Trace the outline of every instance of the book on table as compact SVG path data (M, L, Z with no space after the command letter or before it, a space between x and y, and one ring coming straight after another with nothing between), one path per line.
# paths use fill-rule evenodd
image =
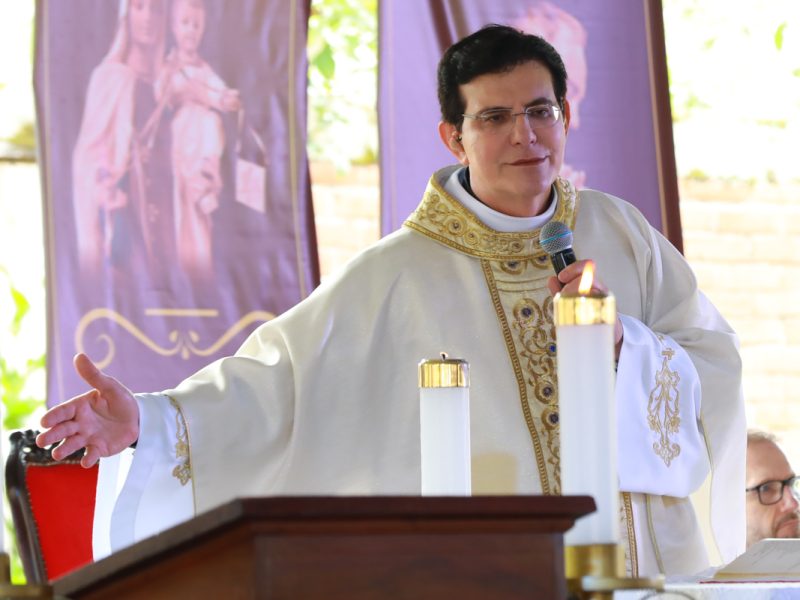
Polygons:
M720 569L706 582L779 582L800 581L800 539L790 538L767 538L759 541L748 548L745 553L736 558L731 562Z

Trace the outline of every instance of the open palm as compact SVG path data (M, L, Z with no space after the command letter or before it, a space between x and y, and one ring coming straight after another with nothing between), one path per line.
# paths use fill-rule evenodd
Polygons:
M42 417L41 424L45 430L37 438L37 443L41 448L60 441L62 443L51 452L56 460L61 460L81 448L86 448L85 454L81 461L82 467L91 467L101 458L119 453L138 439L139 427L138 405L132 393L116 379L101 372L85 354L78 354L74 360L76 371L93 389L53 408Z

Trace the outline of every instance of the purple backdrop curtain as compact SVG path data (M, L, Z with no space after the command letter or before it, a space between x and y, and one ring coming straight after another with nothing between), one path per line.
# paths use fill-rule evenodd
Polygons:
M37 3L37 31L35 83L46 221L48 304L48 405L56 404L86 388L72 371L71 358L78 351L85 351L102 367L137 391L162 390L219 356L232 353L252 329L303 299L319 280L305 143L306 95L306 37L310 0L258 0L187 2L179 0L41 2Z
M455 41L489 23L507 24L547 38L563 55L570 78L568 85L572 116L563 175L578 185L608 192L634 203L655 227L664 231L677 247L681 246L671 125L666 84L660 2L656 0L612 0L601 2L565 0L522 2L515 0L480 2L473 0L380 0L379 7L379 120L381 144L382 233L396 229L419 202L428 178L438 168L455 161L439 140L436 128L440 117L436 92L436 66L444 50Z

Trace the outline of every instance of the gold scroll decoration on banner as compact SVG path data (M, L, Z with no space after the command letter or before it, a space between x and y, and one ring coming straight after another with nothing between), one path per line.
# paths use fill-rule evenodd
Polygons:
M128 319L115 311L107 308L97 308L86 313L79 321L75 333L75 345L77 352L85 352L86 343L85 336L90 325L98 321L107 320L117 324L151 351L161 356L168 357L178 355L184 359L189 359L192 355L206 357L213 355L243 330L254 323L266 322L274 318L274 314L267 311L253 311L243 316L226 331L214 342L205 348L199 347L200 337L195 330L182 331L174 328L168 335L169 345L163 346L150 338L138 327ZM102 370L111 363L115 355L115 342L107 333L100 333L95 340L105 343L107 350L106 355L94 362ZM186 310L186 314L179 316L216 316L214 315L198 315Z

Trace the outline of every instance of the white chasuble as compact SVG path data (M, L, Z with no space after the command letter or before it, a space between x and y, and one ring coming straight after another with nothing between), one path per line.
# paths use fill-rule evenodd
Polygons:
M416 372L418 361L444 353L469 361L473 494L558 494L560 472L557 351L547 279L554 271L537 242L542 221L556 218L574 229L576 257L596 260L598 276L615 295L625 332L616 383L621 491L620 530L630 573L690 574L731 559L744 549L744 415L736 337L699 290L687 262L628 202L594 191L576 192L566 180L556 181L553 206L537 222L500 215L468 196L453 175L458 167L449 167L433 175L421 203L402 228L367 249L295 307L255 331L234 356L218 360L164 394L139 397L144 423L131 469L117 501L110 527L113 550L237 497L259 495L415 495L420 493L419 401ZM704 526L687 497L703 486L711 490L703 504ZM159 526L158 513L174 497L169 518Z

